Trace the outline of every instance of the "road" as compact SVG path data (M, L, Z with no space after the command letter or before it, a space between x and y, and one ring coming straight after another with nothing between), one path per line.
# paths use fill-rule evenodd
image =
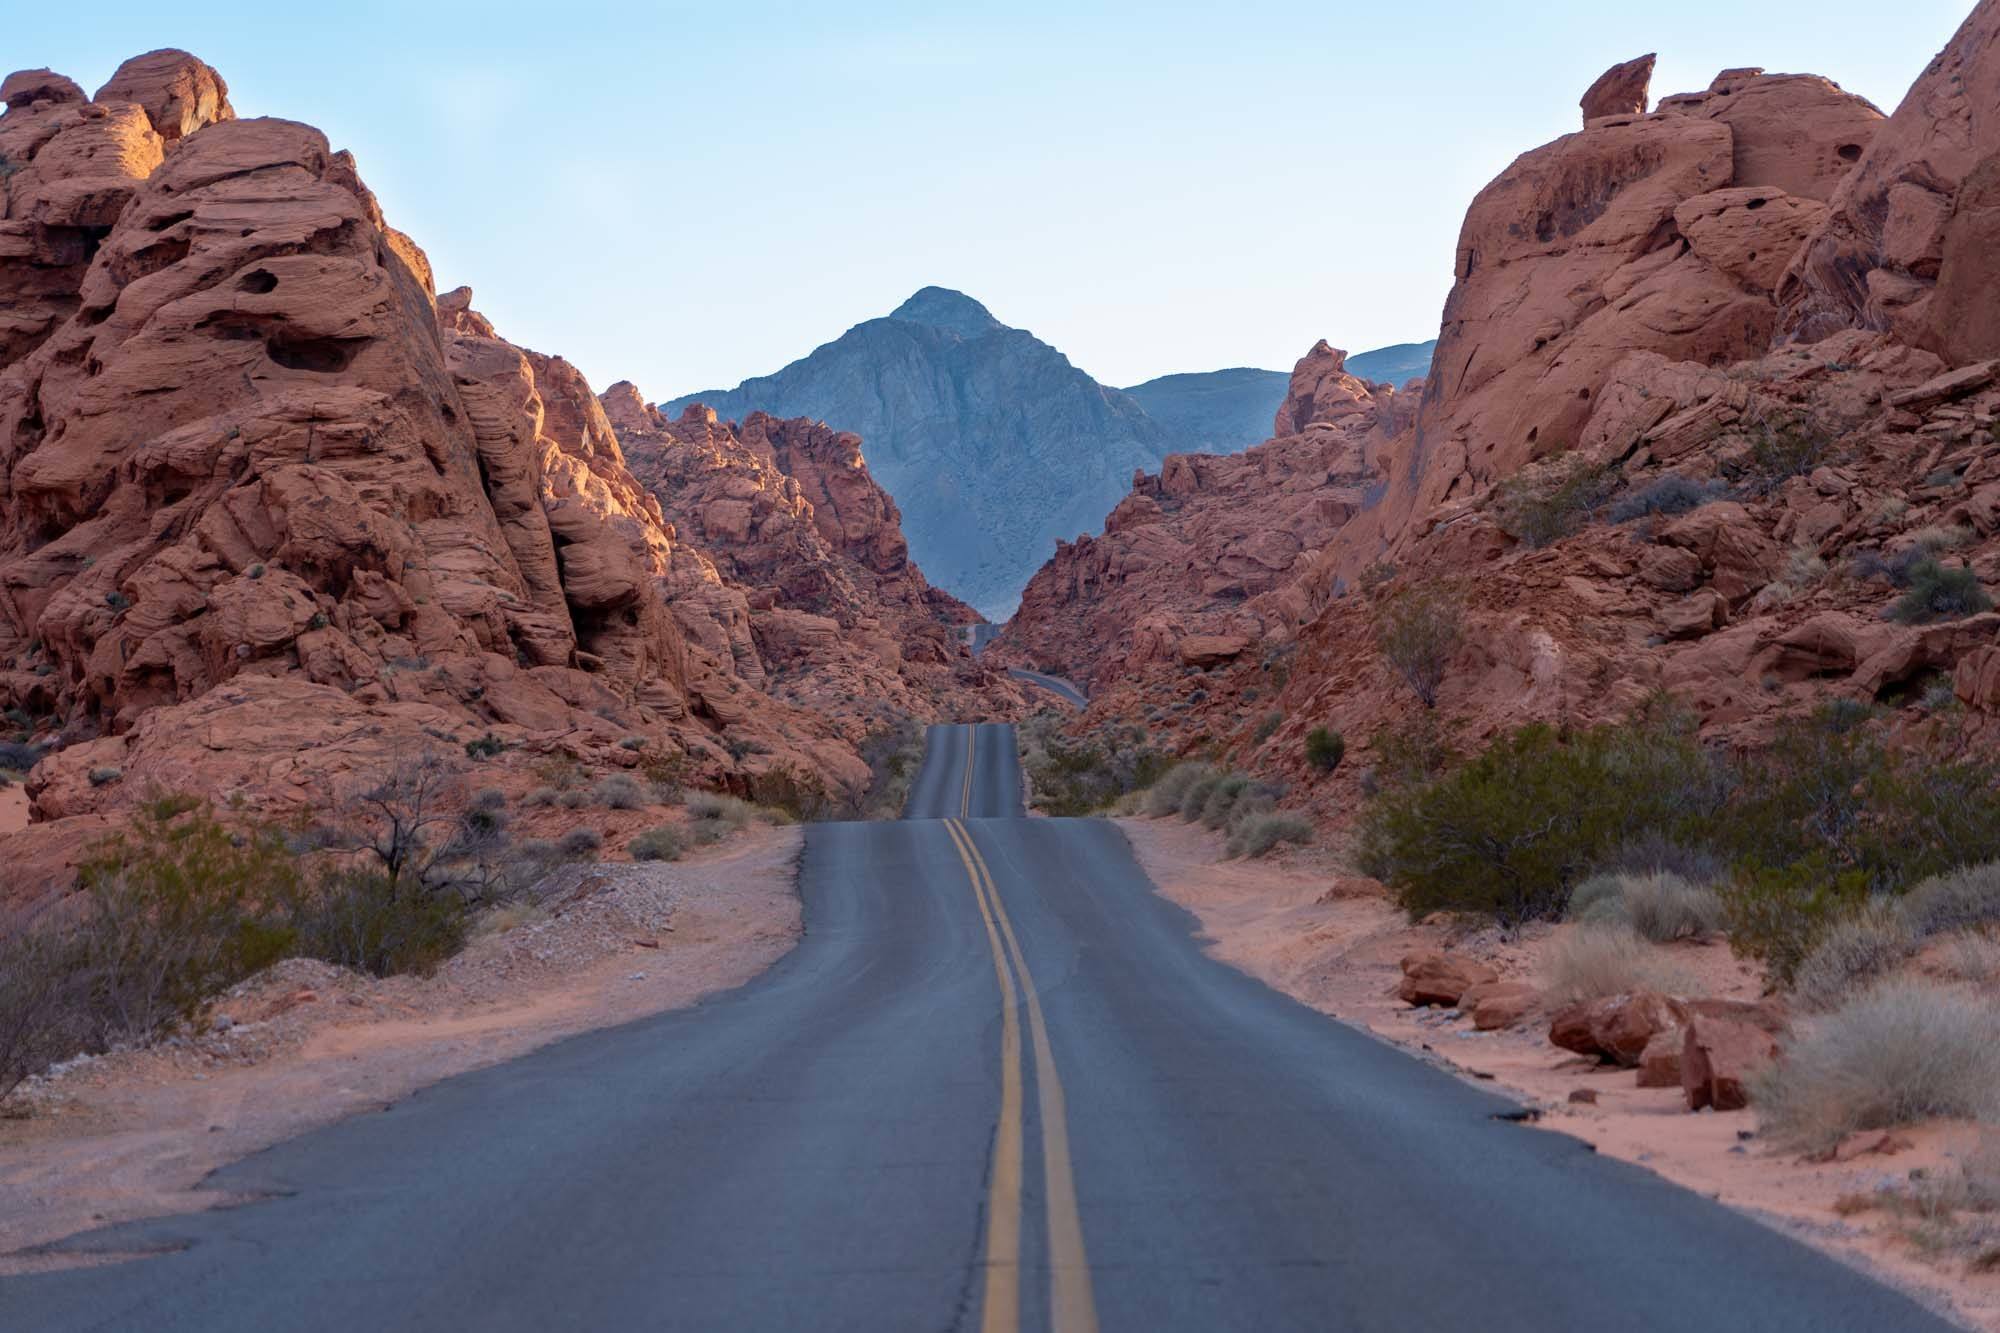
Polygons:
M11 1330L952 1330L1171 1331L1928 1330L1947 1327L1903 1298L1785 1237L1566 1138L1506 1121L1511 1105L1284 998L1203 954L1186 915L1152 892L1115 824L1023 818L1011 728L937 727L902 822L812 826L800 871L807 933L796 949L757 981L692 1008L569 1040L275 1147L217 1174L217 1187L270 1193L265 1202L97 1232L78 1248L165 1252L142 1260L0 1281L0 1328Z
M1030 670L1010 667L1007 672L1011 677L1039 687L1056 695L1079 708L1087 707L1087 698L1078 686L1064 678Z

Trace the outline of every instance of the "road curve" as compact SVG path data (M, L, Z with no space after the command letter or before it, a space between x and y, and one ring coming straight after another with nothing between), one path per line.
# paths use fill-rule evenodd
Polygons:
M1034 685L1054 694L1079 708L1088 707L1088 701L1081 689L1065 678L1020 668L1008 668L1008 674L1013 678Z
M1943 1330L1945 1325L1900 1296L1766 1228L1567 1139L1496 1119L1509 1104L1300 1006L1204 955L1185 915L1152 892L1117 828L1105 821L1024 819L1010 728L939 727L902 822L812 826L800 871L807 932L798 948L757 981L687 1010L572 1039L278 1146L218 1173L216 1188L272 1195L262 1203L94 1232L71 1248L163 1253L133 1262L0 1281L0 1327L42 1330L318 1329L1033 1330Z

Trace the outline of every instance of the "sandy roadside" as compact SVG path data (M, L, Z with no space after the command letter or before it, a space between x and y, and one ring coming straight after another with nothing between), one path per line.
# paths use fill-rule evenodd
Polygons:
M0 836L19 831L28 826L29 806L25 788L17 783L0 789Z
M1546 1042L1546 1025L1483 1034L1437 1010L1415 1010L1394 998L1401 957L1414 948L1445 943L1443 928L1410 926L1371 881L1345 878L1330 855L1312 848L1266 862L1221 862L1221 836L1174 819L1119 818L1142 866L1165 896L1197 916L1211 954L1312 1007L1400 1045L1447 1068L1505 1090L1541 1114L1537 1122L1759 1218L1912 1294L1938 1312L1973 1328L2000 1333L2000 1274L1973 1275L1933 1267L1915 1253L1879 1212L1841 1217L1834 1201L1906 1180L1911 1171L1935 1168L1972 1146L1969 1127L1943 1124L1902 1133L1907 1149L1834 1163L1810 1163L1758 1146L1752 1113L1688 1114L1678 1089L1638 1089L1629 1070L1602 1070ZM1672 961L1700 994L1755 998L1757 980L1722 944L1672 947ZM1505 941L1493 933L1451 937L1452 947L1482 957L1508 975L1534 980L1554 932ZM1596 1094L1595 1105L1571 1102L1576 1089Z
M222 1205L228 1197L196 1188L218 1166L357 1111L377 1109L440 1079L519 1056L562 1037L687 1005L752 979L789 951L800 935L800 909L793 882L802 831L757 825L726 843L671 864L601 865L582 875L563 904L503 933L482 936L433 977L375 980L297 959L245 984L216 1005L217 1024L198 1036L79 1062L23 1092L28 1118L0 1118L0 1275L53 1262L12 1253L103 1224Z

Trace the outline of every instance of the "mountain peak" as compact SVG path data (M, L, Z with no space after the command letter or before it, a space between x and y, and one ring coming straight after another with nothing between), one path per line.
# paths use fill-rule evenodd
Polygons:
M1006 328L982 304L961 292L936 286L925 286L892 311L888 318L930 326L968 338L975 337Z

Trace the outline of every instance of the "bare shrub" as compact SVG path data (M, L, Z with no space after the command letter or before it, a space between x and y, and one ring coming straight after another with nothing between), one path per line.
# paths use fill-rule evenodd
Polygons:
M1641 990L1672 992L1684 989L1684 978L1658 951L1628 926L1616 924L1578 924L1554 945L1545 961L1545 991L1555 1004L1568 1004Z
M1659 515L1676 516L1727 496L1727 487L1720 482L1699 480L1676 473L1668 473L1645 485L1629 491L1611 504L1609 515L1613 522L1622 523L1644 517Z
M643 807L646 803L646 795L636 780L622 773L606 776L597 783L593 793L597 802L606 808L620 810L631 810Z
M592 857L602 848L603 837L597 830L585 827L570 829L558 842L558 848L564 855L577 858Z
M679 859L682 852L682 841L677 831L671 827L661 826L638 835L628 843L628 852L634 861L671 861Z
M1229 855L1260 859L1283 842L1303 844L1311 840L1313 829L1311 823L1301 815L1283 811L1266 811L1250 815L1238 822L1226 843Z
M750 803L724 793L696 792L687 796L686 807L692 817L688 834L698 845L710 844L746 827L756 816L756 809Z
M1227 775L1213 770L1196 778L1184 791L1179 809L1180 816L1184 821L1193 822L1201 816L1210 796Z
M1780 1144L1808 1149L1828 1149L1851 1132L1909 1124L1935 1117L1988 1118L2000 1109L2000 1010L1913 980L1891 980L1847 1001L1787 1044L1779 1060L1753 1084L1753 1100L1767 1135Z
M1144 813L1153 817L1160 817L1178 812L1189 787L1199 780L1214 774L1212 765L1198 762L1183 762L1167 770L1146 792L1144 803Z
M1896 968L1916 951L1917 941L1901 913L1888 903L1872 902L1826 926L1793 975L1793 989L1800 1002L1809 1009L1833 1009Z
M1417 696L1426 709L1434 708L1445 673L1462 637L1462 615L1458 599L1453 592L1436 585L1412 585L1388 597L1376 608L1374 628L1377 646L1383 658Z
M2000 924L2000 862L1973 866L1928 878L1915 885L1899 900L1898 911L1913 934L1924 937Z
M1247 774L1232 771L1216 781L1200 811L1200 820L1204 827L1213 830L1222 830L1230 825L1232 812L1239 799L1255 789L1253 781Z

